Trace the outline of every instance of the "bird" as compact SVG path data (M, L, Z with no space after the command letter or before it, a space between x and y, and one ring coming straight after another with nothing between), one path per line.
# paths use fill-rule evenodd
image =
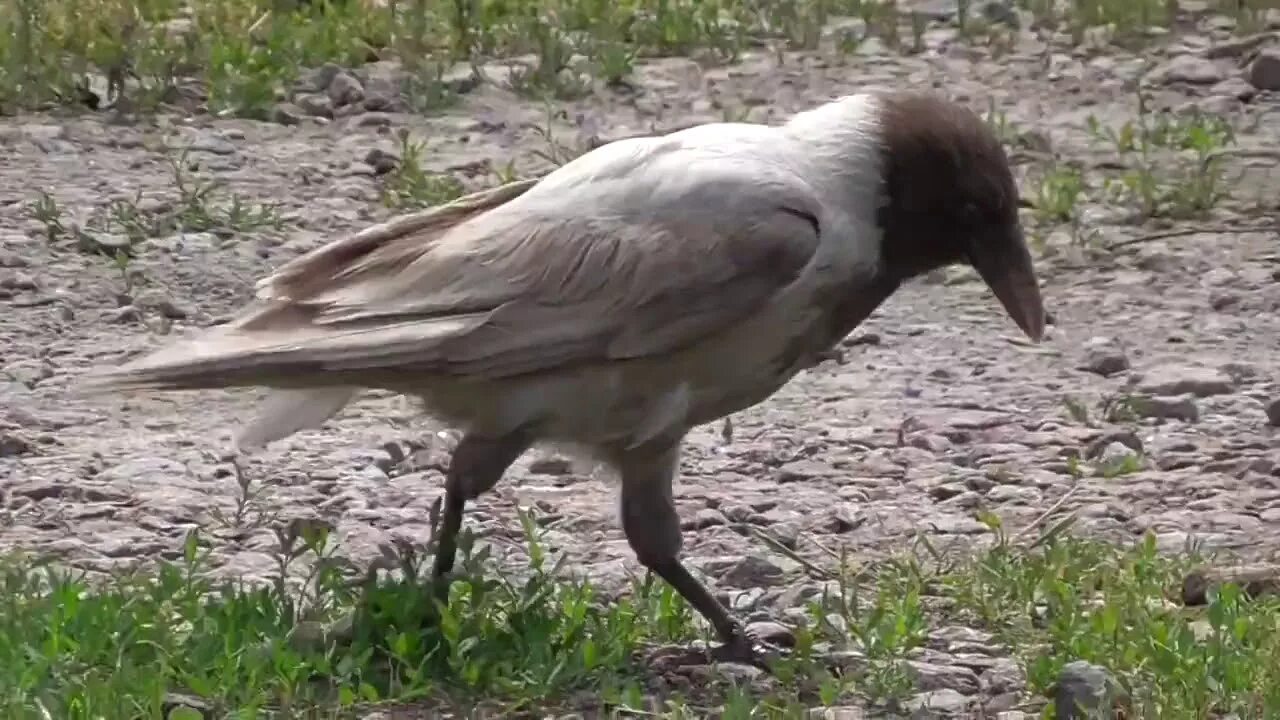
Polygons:
M451 202L375 224L287 261L257 283L255 298L231 320L143 356L91 372L80 386L92 392L199 390L255 386L269 389L262 407L234 436L243 451L325 423L364 390L388 391L419 400L424 414L454 428L460 435L446 471L433 578L449 578L466 505L492 489L524 451L541 442L569 444L617 471L620 526L637 561L676 590L707 621L718 637L715 657L757 664L774 649L729 611L681 561L682 538L672 485L689 431L763 402L858 326L906 282L947 265L971 265L1015 324L1034 343L1042 342L1046 316L1040 284L1018 215L1019 197L1008 157L991 127L970 108L937 92L867 89L818 103L775 124L717 122L604 144L543 175L467 194Z

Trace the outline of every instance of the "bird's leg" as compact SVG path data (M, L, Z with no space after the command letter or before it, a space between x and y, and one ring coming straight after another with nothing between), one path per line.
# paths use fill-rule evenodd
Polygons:
M516 431L500 437L486 437L470 434L464 436L454 450L446 475L445 496L443 504L443 514L433 566L433 580L442 581L453 568L457 547L457 536L460 531L465 504L493 488L507 470L532 444L532 434L522 431ZM448 587L446 582L440 582L440 588Z
M639 562L665 580L712 625L723 645L711 652L717 660L747 663L763 667L765 644L750 636L739 622L679 560L682 543L680 524L672 493L672 482L678 466L681 443L677 441L651 444L614 453L614 459L621 476L621 513L624 532Z
M453 569L457 548L457 536L460 531L465 503L492 489L510 466L533 442L533 434L519 431L499 437L464 435L454 451L447 471L443 516L439 532L433 568L433 590L442 600L447 598L449 582L446 576ZM345 644L353 640L356 617L354 611L325 627L318 623L301 623L290 636L290 643L297 649L320 650L332 643Z

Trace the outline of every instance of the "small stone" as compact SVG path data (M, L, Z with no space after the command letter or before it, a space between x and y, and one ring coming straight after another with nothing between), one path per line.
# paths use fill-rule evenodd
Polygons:
M271 114L271 120L279 124L288 126L300 124L303 118L307 113L300 107L292 103L279 103L273 107Z
M301 94L294 98L295 104L307 114L316 117L333 118L333 104L327 96L316 94Z
M1260 90L1275 91L1280 91L1280 49L1270 48L1260 52L1250 65L1248 72L1248 80L1251 85Z
M1269 425L1280 427L1280 398L1276 398L1268 403L1266 407L1266 413Z
M1130 399L1130 406L1136 414L1142 417L1160 419L1174 419L1186 422L1196 422L1199 418L1199 408L1191 397L1149 397L1137 396Z
M301 84L307 89L312 92L325 92L332 83L335 77L344 72L343 68L335 63L329 62L308 73Z
M128 305L108 312L106 318L108 322L115 324L127 324L139 322L142 316L138 308L132 305Z
M1086 343L1086 359L1079 369L1107 377L1129 369L1130 363L1126 353L1113 340L1106 338L1095 338Z
M1113 467L1118 466L1138 456L1130 447L1118 442L1114 442L1105 447L1099 458L1102 466Z
M548 456L533 460L529 465L529 472L536 474L559 476L570 474L572 470L572 461L568 458L557 456Z
M1210 92L1216 96L1229 97L1239 101L1250 102L1256 95L1258 89L1243 78L1237 77L1230 77L1211 87Z
M776 474L776 481L780 483L803 481L831 475L832 471L830 466L820 462L811 460L800 460L787 463L779 468Z
M340 107L359 103L365 98L364 89L358 79L346 72L340 72L332 78L327 90L328 96L334 107Z
M210 133L200 133L190 145L189 149L193 151L205 152L216 155L224 156L234 154L236 150L235 145L226 138L221 135Z
M1042 499L1042 494L1038 488L1015 485L997 485L987 492L985 496L988 502L1016 504L1030 506L1038 505Z
M993 666L982 673L979 679L984 693L992 696L1021 691L1026 688L1026 677L1020 665L1012 659L1006 658L997 658Z
M910 717L914 720L924 720L930 718L954 717L966 711L974 703L974 699L952 689L941 689L918 694L904 704L911 712Z
M1201 397L1232 393L1235 383L1229 375L1217 369L1195 366L1159 365L1145 372L1144 378L1138 385L1137 391L1151 395L1172 396L1190 394Z
M383 112L367 112L356 117L353 122L356 127L388 127L392 124L390 116Z
M368 95L361 104L366 111L375 112L388 112L393 110L396 106L395 100L381 93L368 94Z
M1121 694L1120 688L1107 669L1084 661L1073 661L1062 668L1054 688L1054 717L1060 720L1076 720L1114 718L1115 705Z
M785 573L781 567L766 558L752 555L743 557L726 571L719 579L727 585L739 587L774 586L782 584Z
M393 171L397 168L401 159L394 154L379 148L374 148L367 153L363 161L372 168L377 175L384 175Z
M795 646L796 639L793 632L785 626L771 621L758 621L747 624L746 631L751 635L756 638L780 647L790 648Z
M864 720L868 717L865 709L857 706L831 706L833 707L815 708L809 710L809 720Z
M1171 60L1153 70L1148 78L1154 82L1162 84L1184 83L1198 85L1213 85L1225 79L1226 72L1210 59L1194 54L1183 54L1175 57Z
M13 457L28 454L34 451L34 447L31 442L19 435L8 432L0 433L0 457Z
M684 529L693 530L699 530L717 526L723 526L726 522L723 514L716 510L708 508L704 508L697 511L692 519L683 524Z
M951 689L966 695L972 695L977 693L979 689L979 676L972 670L965 667L938 664L911 660L906 662L914 675L918 689L926 691L944 689Z

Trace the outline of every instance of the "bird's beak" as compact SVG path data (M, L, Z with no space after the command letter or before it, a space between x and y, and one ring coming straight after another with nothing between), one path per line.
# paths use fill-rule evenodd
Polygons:
M1015 225L1012 230L999 230L999 237L977 237L970 247L969 259L978 273L992 290L1011 318L1031 340L1038 343L1042 339L1045 322L1045 311L1031 256L1021 229Z

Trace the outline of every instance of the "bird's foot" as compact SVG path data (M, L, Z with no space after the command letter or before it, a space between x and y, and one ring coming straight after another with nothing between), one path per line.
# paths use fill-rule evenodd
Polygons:
M770 672L772 663L788 655L788 648L783 643L783 639L794 641L789 632L777 633L774 627L767 628L771 631L766 633L764 628L753 625L744 627L739 626L727 641L711 650L711 656L717 662L728 662L751 665Z
M768 628L737 626L727 639L719 645L707 648L667 648L659 651L650 658L657 669L673 669L681 667L714 663L733 663L753 666L770 673L772 663L789 655L788 647L793 640L788 632L778 626L765 624Z

